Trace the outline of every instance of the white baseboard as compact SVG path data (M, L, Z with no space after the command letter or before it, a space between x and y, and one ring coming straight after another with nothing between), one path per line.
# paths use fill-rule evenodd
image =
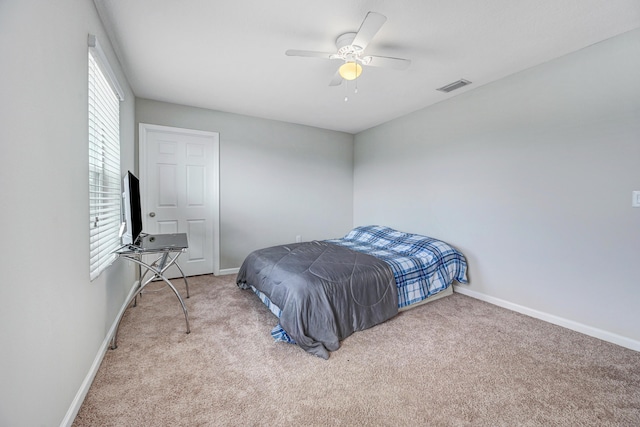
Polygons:
M91 366L90 369L82 383L59 427L71 427L98 371L106 352L110 347L111 339L116 331L117 322L128 307L127 303L137 289L139 283L136 281L132 287L120 310L101 345Z
M640 352L640 342L623 336L560 317L526 307L470 290L463 286L458 285L454 285L454 291L461 294L493 304L522 314L560 326L615 344Z
M239 268L233 268L229 269L222 269L219 271L219 275L225 275L236 274L239 272Z

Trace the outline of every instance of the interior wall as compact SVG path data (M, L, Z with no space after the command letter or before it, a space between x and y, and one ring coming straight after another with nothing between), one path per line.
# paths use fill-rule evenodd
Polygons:
M3 144L0 159L0 197L2 201L3 239L0 261L2 275L0 321L1 360L0 367L0 426L47 426L60 425L87 375L134 280L134 268L117 262L93 282L89 280L88 161L88 54L87 37L89 33L97 35L120 80L126 99L121 105L122 166L128 169L133 163L134 96L120 70L91 0L61 0L53 2L30 0L3 0L0 4L0 56L2 63L0 118L0 140Z
M631 191L640 189L640 65L640 30L633 31L463 94L356 135L354 170L354 225L378 223L439 238L461 249L468 259L470 283L459 288L561 318L640 343L640 289L637 265L640 253L640 208L631 208Z
M239 268L245 257L255 249L292 242L299 236L304 241L325 239L345 235L353 224L353 135L294 124L144 99L136 99L136 122L216 132L220 134L220 266L222 270Z

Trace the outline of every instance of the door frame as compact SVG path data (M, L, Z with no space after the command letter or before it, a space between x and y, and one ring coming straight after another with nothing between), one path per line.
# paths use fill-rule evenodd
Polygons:
M139 123L138 154L138 168L140 180L140 186L141 194L146 194L146 187L147 169L146 165L147 155L146 141L148 132L152 131L185 133L193 135L211 137L213 141L213 162L214 170L211 176L210 188L213 190L212 198L213 248L213 274L217 276L220 275L220 208L219 191L220 157L219 153L220 149L220 141L218 132L205 131L175 127L143 123ZM144 201L145 197L141 197L143 213L145 210ZM143 221L146 221L146 216L143 214Z

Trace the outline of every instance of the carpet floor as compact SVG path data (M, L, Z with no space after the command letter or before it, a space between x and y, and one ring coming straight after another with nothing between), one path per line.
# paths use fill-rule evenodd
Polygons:
M73 426L302 426L640 426L640 353L455 293L451 296L411 309L384 323L346 338L327 361L311 355L294 345L273 342L269 332L278 321L253 293L236 288L235 275L214 277L210 275L189 278L191 297L186 300L192 333L186 334L184 315L174 294L159 284L150 285L136 307L128 308L121 324L117 350L108 350ZM184 294L180 282L175 280L176 287Z

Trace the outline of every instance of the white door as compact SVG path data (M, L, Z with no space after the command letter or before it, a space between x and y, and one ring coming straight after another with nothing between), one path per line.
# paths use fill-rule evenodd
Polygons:
M144 124L140 123L139 128L139 162L143 231L148 234L187 233L189 247L188 251L180 256L178 263L187 276L212 273L219 274L219 137L218 133ZM176 277L180 274L175 270L169 272L168 277Z

